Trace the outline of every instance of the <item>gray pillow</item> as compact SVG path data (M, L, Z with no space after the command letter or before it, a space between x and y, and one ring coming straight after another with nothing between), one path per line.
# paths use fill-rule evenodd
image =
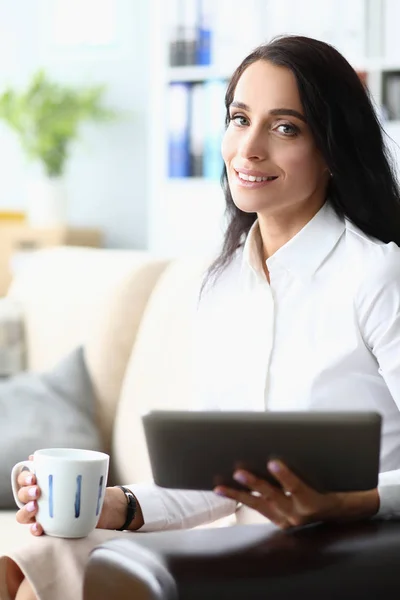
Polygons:
M69 447L98 450L102 450L101 436L95 423L95 397L85 362L83 348L79 347L69 354L51 371L43 373L24 373L0 382L0 508L15 508L11 490L10 475L13 464L26 459L37 449L51 447Z

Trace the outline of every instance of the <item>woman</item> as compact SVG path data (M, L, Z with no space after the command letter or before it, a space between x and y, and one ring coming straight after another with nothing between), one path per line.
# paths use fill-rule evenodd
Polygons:
M201 375L198 386L205 408L238 408L262 410L317 410L349 408L380 411L384 419L380 487L366 492L320 494L305 485L281 463L273 462L266 467L282 483L283 491L240 471L234 474L258 495L218 487L214 493L172 491L137 485L129 486L137 500L137 512L127 512L127 500L122 488L108 488L101 517L98 530L84 540L72 541L43 537L1 561L3 596L19 599L64 600L80 597L85 561L92 546L117 535L114 529L148 530L195 526L234 513L239 501L283 528L316 521L400 516L400 246L400 194L385 151L381 129L368 96L356 73L338 52L325 43L302 37L283 37L253 51L235 71L226 94L227 126L222 148L225 165L223 179L229 220L222 252L209 271L202 290L198 314L198 367ZM21 473L19 497L28 504L16 514L18 522L30 524L35 537L43 532L35 520L39 491L32 476Z

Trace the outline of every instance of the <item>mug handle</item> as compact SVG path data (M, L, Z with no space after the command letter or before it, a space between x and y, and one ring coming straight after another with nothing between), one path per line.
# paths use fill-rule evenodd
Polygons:
M11 482L14 499L17 505L21 509L26 505L20 501L17 494L20 488L18 484L17 479L24 467L28 469L32 474L35 474L34 463L31 459L27 461L23 461L19 462L12 468L11 477Z

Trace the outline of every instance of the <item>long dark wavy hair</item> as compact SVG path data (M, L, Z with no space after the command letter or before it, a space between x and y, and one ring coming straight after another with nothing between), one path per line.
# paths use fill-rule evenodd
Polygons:
M226 113L225 126L229 125L229 110L239 78L248 66L257 61L262 60L290 69L295 76L305 116L315 141L332 175L327 194L331 203L338 214L347 218L368 235L387 243L392 241L400 246L400 192L393 164L384 139L385 133L380 124L368 91L353 68L337 50L327 43L303 36L282 36L258 47L246 57L233 74L228 86L225 98ZM205 282L216 277L229 265L236 251L243 243L258 214L242 212L234 203L229 187L225 165L220 179L226 202L226 230L221 251L207 272Z

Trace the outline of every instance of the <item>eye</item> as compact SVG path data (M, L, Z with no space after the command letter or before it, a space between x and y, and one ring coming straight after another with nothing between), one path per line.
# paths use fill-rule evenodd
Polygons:
M230 121L236 123L234 124L240 127L247 125L249 124L248 120L244 115L238 114L234 114L230 115Z
M299 129L295 126L289 123L282 123L273 128L277 131L287 137L292 137L296 136L299 132Z

